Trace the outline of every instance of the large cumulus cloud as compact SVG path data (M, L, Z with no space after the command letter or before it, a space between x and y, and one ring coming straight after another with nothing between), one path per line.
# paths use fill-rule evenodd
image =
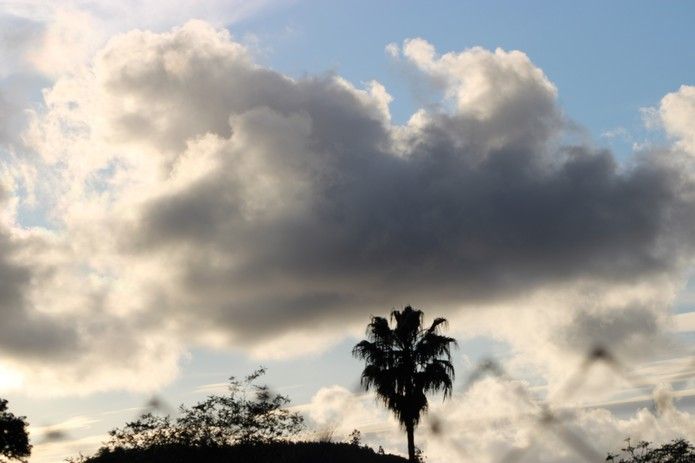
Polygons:
M689 177L649 153L623 170L609 153L582 147L557 147L555 141L562 119L554 103L555 88L522 53L475 49L437 58L420 40L406 43L405 55L426 72L441 80L456 106L449 111L420 112L404 127L392 127L379 105L378 97L353 88L335 76L293 80L253 65L239 47L200 25L191 25L168 36L127 35L102 54L97 77L108 76L101 88L131 107L107 115L119 142L143 144L166 158L169 175L143 203L125 237L139 253L158 251L180 255L181 297L199 302L206 319L227 324L233 331L256 336L351 312L362 314L402 301L456 306L471 300L506 297L535 287L579 279L632 282L675 270L689 245L687 236L692 228ZM130 59L132 49L147 55L147 59Z
M417 111L404 126L390 121L387 90L376 81L361 89L333 74L293 79L254 63L246 48L203 22L191 22L164 34L135 31L113 38L86 71L58 81L45 95L46 109L35 114L25 139L42 157L40 170L48 179L53 234L69 242L69 257L80 264L69 273L74 282L86 274L99 280L99 297L82 301L90 322L76 321L81 338L94 343L93 326L119 327L119 335L137 341L145 330L135 328L133 320L174 343L200 343L242 347L260 353L310 351L364 323L367 315L410 302L454 316L491 305L490 313L527 303L529 314L542 301L554 304L541 312L552 322L542 341L568 351L585 348L606 316L623 338L649 337L663 325L663 315L692 253L693 207L691 178L681 156L667 151L637 153L629 163L618 163L611 153L583 145L562 145L566 120L556 101L557 89L523 52L476 49L440 55L422 38L405 42L400 57L443 93L441 104ZM326 335L314 342L301 336L309 327ZM557 331L573 326L578 329L558 338ZM516 340L512 326L499 330Z

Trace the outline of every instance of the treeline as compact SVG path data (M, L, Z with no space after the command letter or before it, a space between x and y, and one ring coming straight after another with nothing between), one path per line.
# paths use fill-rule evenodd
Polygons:
M226 394L212 395L192 406L180 405L176 418L149 413L144 414L137 419L109 432L109 438L93 456L81 456L67 460L73 463L186 463L204 461L208 463L249 462L262 461L268 463L316 463L330 461L336 463L351 463L357 461L368 463L406 463L405 459L360 445L359 433L353 433L351 443L313 442L301 441L301 434L305 426L303 416L286 408L290 401L288 397L272 392L267 385L257 383L265 371L262 367L243 379L230 377Z

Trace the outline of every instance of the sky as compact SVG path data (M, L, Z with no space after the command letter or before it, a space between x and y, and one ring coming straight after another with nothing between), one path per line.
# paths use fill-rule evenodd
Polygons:
M338 441L357 427L368 444L403 454L406 441L392 417L358 388L361 364L349 354L370 318L413 303L429 317L445 316L460 346L454 357L458 378L452 402L433 401L430 415L448 431L438 434L425 422L415 437L430 461L498 461L510 448L529 446L537 429L513 389L521 385L556 406L571 408L570 429L604 453L619 448L625 436L661 441L677 437L695 438L691 352L695 338L695 232L695 58L692 2L484 2L182 1L0 1L0 395L30 421L35 463L52 462L95 449L111 429L140 414L153 396L172 407L223 389L226 378L267 366L266 382L291 399L313 430L334 429ZM592 365L579 391L565 398L562 387L598 345L607 349L623 367ZM542 439L532 461L583 462L561 439ZM492 356L510 375L466 383L480 361Z

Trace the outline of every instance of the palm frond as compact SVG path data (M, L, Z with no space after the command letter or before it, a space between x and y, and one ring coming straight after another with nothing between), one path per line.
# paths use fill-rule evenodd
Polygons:
M367 328L367 337L374 342L388 346L392 343L393 333L389 325L388 320L382 317L374 316L371 320Z
M432 332L427 330L423 336L417 342L414 349L414 354L418 362L427 363L430 359L442 356L450 360L451 356L451 347L458 347L455 339Z
M364 340L354 346L352 353L357 358L364 360L369 364L381 364L385 362L387 354L377 343Z
M451 396L453 388L454 370L453 366L449 360L434 360L425 367L423 371L417 373L416 378L417 387L425 392L443 392L445 396Z
M431 325L427 330L428 333L437 333L443 328L447 328L448 326L448 320L444 318L439 317L434 320Z

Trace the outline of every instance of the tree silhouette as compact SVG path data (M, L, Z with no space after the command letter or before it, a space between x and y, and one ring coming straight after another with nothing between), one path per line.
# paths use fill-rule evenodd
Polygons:
M353 355L358 358L364 360L366 364L361 376L361 384L367 390L373 389L379 398L395 415L407 432L409 460L414 463L417 459L414 441L414 431L419 422L422 413L426 412L428 407L427 393L442 391L445 398L451 395L454 371L451 361L451 347L456 345L456 340L441 334L441 329L446 327L447 321L443 318L436 318L428 328L423 327L423 312L407 305L402 311L394 310L391 314L391 321L396 323L392 329L388 321L381 317L373 317L367 328L367 339L360 342L353 348Z
M249 444L270 443L286 439L298 433L303 428L303 416L286 408L290 401L286 396L273 393L267 385L256 384L257 379L265 373L265 368L260 368L241 380L231 376L228 385L228 392L223 395L211 395L191 407L180 405L179 416L173 419L169 416L159 416L152 413L145 413L137 419L109 432L111 438L99 452L106 453L121 449L130 449L141 450L154 447L175 446L207 448L216 448L239 444Z
M683 439L678 439L655 448L649 443L645 441L640 441L636 445L632 445L630 438L626 439L627 446L621 449L622 454L608 454L606 461L610 461L616 463L691 463L695 461L695 448L687 441Z
M27 424L24 417L18 417L7 411L7 400L0 399L0 462L5 462L11 460L25 461L30 454L31 448L26 430Z

